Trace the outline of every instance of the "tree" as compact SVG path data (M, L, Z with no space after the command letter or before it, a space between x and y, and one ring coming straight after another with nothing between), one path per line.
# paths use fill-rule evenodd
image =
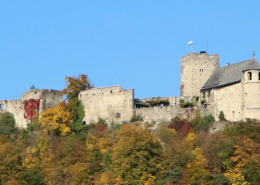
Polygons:
M84 117L83 107L78 98L80 91L92 88L92 86L89 80L87 75L86 75L81 74L78 78L72 77L66 77L67 87L61 91L62 95L66 96L66 100L61 103L61 104L54 107L46 110L42 112L40 122L44 125L50 130L48 131L53 131L59 134L64 135L71 133L71 130L75 131L81 130L83 115ZM80 125L79 121L80 123L81 121L81 127Z
M67 104L66 104L69 111L71 112L74 119L75 120L77 120L78 119L77 108L79 104L78 96L80 92L80 91L93 88L93 87L87 75L81 74L78 78L72 77L66 77L66 79L67 87L61 91L62 95L65 95L66 97Z
M21 175L21 185L44 185L46 184L44 178L45 178L44 175L39 167L35 166L33 168L29 169Z
M57 134L66 135L70 133L71 132L72 118L72 114L62 105L58 105L56 106L48 109L42 112L41 117L42 115L40 122L46 130Z
M125 125L117 132L117 143L115 144L114 151L112 155L113 163L113 169L115 177L122 177L125 184L143 184L148 181L152 182L154 177L159 170L158 165L160 161L161 152L161 148L160 144L156 138L152 134L150 131L142 129L141 127L130 125Z
M12 114L8 113L4 113L0 115L0 135L4 135L5 137L9 139L13 138L18 131L17 127L16 127L14 118Z

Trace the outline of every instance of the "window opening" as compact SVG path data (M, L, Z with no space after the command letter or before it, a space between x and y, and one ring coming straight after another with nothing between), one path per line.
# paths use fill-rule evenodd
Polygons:
M252 73L250 72L248 72L248 80L252 80Z
M121 118L121 114L120 113L116 113L116 118Z
M3 104L0 104L0 110L3 110L4 107Z

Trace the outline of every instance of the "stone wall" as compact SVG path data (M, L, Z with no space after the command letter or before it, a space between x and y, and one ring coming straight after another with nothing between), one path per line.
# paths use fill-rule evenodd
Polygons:
M219 67L219 55L209 55L205 53L198 54L196 53L191 53L181 58L181 96L186 97L192 97L194 96L199 97L200 95L200 90L202 86L203 86L215 69Z
M236 121L241 120L243 119L242 108L242 98L243 96L242 91L242 87L241 83L238 83L233 85L211 90L211 93L209 99L209 112L214 116L217 121L220 111L224 111L225 118L231 121Z
M21 100L3 100L5 101L0 101L0 105L1 104L3 108L2 111L9 112L13 114L15 120L18 127L22 128L26 128L28 122L27 121L24 116L24 108L23 104Z
M161 107L163 108L157 107L139 108L136 109L135 112L136 115L140 115L144 120L144 122L150 122L154 121L156 122L171 121L172 118L177 116L188 120L192 120L195 116L196 110L198 109L193 108L180 108L177 106L168 106L166 107ZM202 109L199 109L201 112L202 116L206 114Z
M179 104L180 97L173 96L171 97L157 97L160 98L162 100L168 100L170 105L178 106ZM156 97L152 98L148 98L140 99L140 100L145 102L150 101L153 99L154 99L158 98Z
M40 89L31 89L23 94L21 100L8 100L0 101L0 104L2 108L2 111L9 112L13 114L15 120L18 127L22 128L26 128L28 123L30 122L29 120L25 118L25 115L24 102L31 99L38 100L40 99L39 110L38 109L39 114L44 110L55 106L59 104L63 101L62 95L58 91L54 90Z
M113 86L111 87L99 88L95 88L88 90L82 91L79 95L79 99L83 103L84 107L85 116L84 121L88 124L92 122L97 122L99 118L105 119L109 123L114 122L121 123L129 121L133 115L134 89L125 90L120 86Z

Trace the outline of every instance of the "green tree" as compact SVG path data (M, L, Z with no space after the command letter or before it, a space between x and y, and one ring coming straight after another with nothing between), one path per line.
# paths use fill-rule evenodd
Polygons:
M44 178L45 180L45 177L40 168L36 166L32 167L34 168L29 169L21 175L21 185L44 185L46 184Z
M11 138L14 139L14 137L18 132L18 130L15 124L15 121L13 115L9 113L4 113L0 115L0 134L5 136L6 138L11 139Z

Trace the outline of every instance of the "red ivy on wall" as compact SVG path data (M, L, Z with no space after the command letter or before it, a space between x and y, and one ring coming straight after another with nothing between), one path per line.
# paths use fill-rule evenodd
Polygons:
M23 102L24 106L25 113L24 114L25 119L30 120L28 121L32 121L34 117L34 115L37 109L37 111L39 111L40 99L42 98L37 99L39 100L32 99L26 100Z

